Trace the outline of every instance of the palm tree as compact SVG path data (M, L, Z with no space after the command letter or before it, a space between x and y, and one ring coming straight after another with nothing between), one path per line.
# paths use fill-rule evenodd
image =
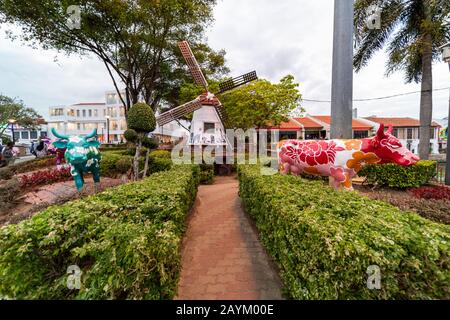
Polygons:
M386 50L389 56L386 66L387 77L395 71L404 70L406 83L421 82L419 146L419 154L422 159L428 159L429 151L430 132L432 117L432 61L439 59L439 47L448 41L450 34L450 1L446 0L356 0L354 20L356 43L356 50L353 63L357 72L367 64L376 51L386 46ZM370 28L367 22L371 13L367 10L371 6L378 6L380 11L381 29Z

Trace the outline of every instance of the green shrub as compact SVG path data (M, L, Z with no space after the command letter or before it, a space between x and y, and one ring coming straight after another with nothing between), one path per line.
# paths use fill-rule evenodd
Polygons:
M170 159L159 158L155 158L150 160L149 163L149 169L150 173L152 173L169 170L172 166L172 160Z
M9 167L2 167L4 168L0 168L0 180L7 180L11 179L14 175L14 174L13 170Z
M144 103L137 103L132 106L128 112L128 119L127 117L128 128L134 130L138 133L146 133L150 132L154 130L156 126L156 121L154 113L151 107Z
M367 178L365 182L370 185L383 186L394 188L399 188L418 187L425 184L436 175L436 161L422 160L411 166L403 166L391 163L383 164L374 164L365 166L358 174L359 176Z
M0 296L16 299L169 299L175 296L180 269L180 246L185 227L185 217L195 198L198 182L198 166L176 166L170 171L158 173L136 183L125 184L95 195L62 205L50 207L26 221L0 229ZM67 268L71 265L78 265L82 271L81 290L68 290L67 285Z
M214 178L214 165L205 164L201 164L200 167L200 183L203 184L210 184L213 182Z
M171 159L171 152L170 152L166 150L155 150L150 153L150 155L151 157L156 158L160 158Z
M247 211L255 220L263 243L278 265L289 296L295 299L449 299L450 267L450 227L427 220L411 212L404 212L384 202L369 199L349 191L337 191L325 186L319 181L311 181L288 175L261 176L258 166L240 166L238 171L240 184L240 195ZM372 265L377 265L381 272L381 290L371 290L367 288L367 268Z
M124 136L127 141L127 142L131 142L133 143L137 141L138 139L138 135L136 131L132 129L128 129L124 131Z
M50 155L41 158L37 158L24 162L8 166L13 172L17 174L20 173L24 173L32 171L35 171L44 168L52 166L55 166L56 164L55 156Z
M132 162L130 158L124 158L120 159L116 162L115 166L118 173L123 174L127 173L132 167Z

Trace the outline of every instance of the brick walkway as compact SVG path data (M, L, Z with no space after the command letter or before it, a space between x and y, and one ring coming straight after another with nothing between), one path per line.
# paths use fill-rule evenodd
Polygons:
M190 219L187 232L183 243L182 258L182 269L177 298L185 300L192 299L282 299L280 280L269 259L262 247L252 226L241 207L241 202L238 196L238 181L232 177L216 177L215 184L207 186L200 186L193 214Z

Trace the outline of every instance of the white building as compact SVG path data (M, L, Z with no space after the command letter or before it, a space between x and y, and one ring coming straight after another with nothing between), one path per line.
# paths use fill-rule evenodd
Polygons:
M69 106L55 106L49 108L49 113L48 128L50 137L54 138L50 130L54 128L62 134L71 135L85 135L89 133L94 129L97 129L100 141L104 143L118 143L124 140L123 134L126 129L125 110L116 92L106 92L105 97L106 103L80 103Z
M92 132L95 127L98 133L99 139L102 143L119 143L125 141L123 134L127 127L125 116L125 109L116 91L109 91L105 93L105 103L80 103L69 106L55 106L49 108L48 133L49 137L55 139L50 130L54 128L59 132L66 135L85 135ZM158 126L151 135L157 139L161 143L172 143L188 135L188 131L174 121L162 127ZM189 127L189 122L180 119L183 126ZM123 100L125 101L124 91L122 93Z

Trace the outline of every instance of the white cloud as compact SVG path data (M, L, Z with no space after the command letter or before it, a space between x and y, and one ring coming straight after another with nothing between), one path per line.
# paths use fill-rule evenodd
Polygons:
M227 53L227 60L233 75L239 75L252 70L257 70L259 76L275 81L289 73L294 75L300 86L304 98L326 100L330 100L331 90L331 71L333 19L333 2L328 0L221 0L214 10L216 20L208 35L208 42L215 49L225 49ZM102 102L104 91L113 89L113 85L102 63L95 58L84 58L59 56L59 62L55 63L53 59L56 53L52 51L35 50L5 39L0 39L0 93L21 98L26 104L35 108L47 117L48 106L84 102ZM354 98L369 98L420 90L420 84L404 84L402 72L396 73L388 78L384 77L385 53L379 52L367 67L354 77ZM375 114L382 116L404 116L419 117L419 93L386 100L354 103L362 117ZM446 64L439 62L433 66L433 81L435 89L449 86L450 74ZM433 116L440 119L448 114L448 91L438 91L433 93L434 101ZM303 106L312 114L326 114L330 112L330 105L326 103L303 102Z

